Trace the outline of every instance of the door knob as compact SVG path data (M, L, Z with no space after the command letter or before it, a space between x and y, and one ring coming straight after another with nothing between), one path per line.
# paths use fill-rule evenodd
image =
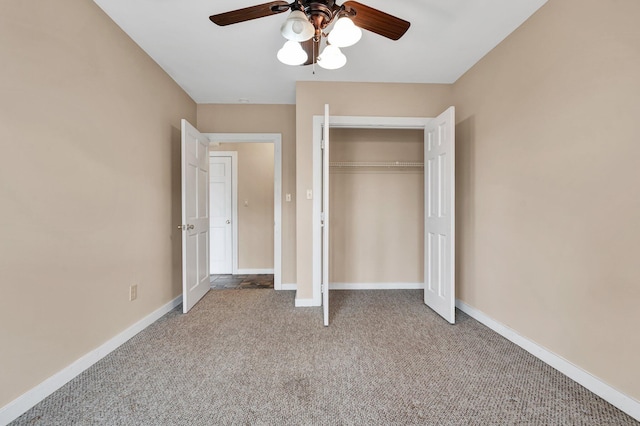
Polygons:
M188 230L194 229L194 225L192 224L188 224L187 227Z
M230 220L226 220L226 224L230 224L231 223Z
M178 230L182 230L186 229L185 225L179 225L177 226Z

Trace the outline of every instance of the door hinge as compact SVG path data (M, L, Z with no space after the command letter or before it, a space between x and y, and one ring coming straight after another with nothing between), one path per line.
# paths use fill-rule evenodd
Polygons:
M321 212L320 217L320 223L321 227L324 227L325 223L325 213L323 212Z
M321 149L324 150L325 148L325 142L324 138L322 138L321 143Z

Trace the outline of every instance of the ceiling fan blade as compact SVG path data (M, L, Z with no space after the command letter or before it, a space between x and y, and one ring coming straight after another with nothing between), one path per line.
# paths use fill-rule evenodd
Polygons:
M223 13L210 16L209 19L214 23L220 26L224 26L237 23L281 13L289 10L289 4L285 1L273 1L271 2L249 7Z
M378 34L393 40L397 40L403 36L410 26L410 22L378 10L355 1L347 1L342 4L347 10L352 9L357 13L351 18L355 25L361 28Z
M315 36L306 41L300 43L301 46L306 53L307 53L308 57L307 61L303 65L310 65L317 62L317 58L319 55L320 41L314 41Z

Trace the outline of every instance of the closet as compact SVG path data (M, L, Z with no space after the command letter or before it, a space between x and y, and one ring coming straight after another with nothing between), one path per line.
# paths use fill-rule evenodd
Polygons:
M331 145L329 167L331 218L329 252L330 266L329 275L330 289L418 289L424 287L424 196L423 147L424 131L419 129L365 129L335 128L330 130Z
M313 116L313 200L312 268L314 300L323 306L324 325L329 326L329 291L341 289L424 288L424 303L451 323L455 322L455 146L455 111L452 106L435 118L340 116L329 116L329 105L325 105L325 116Z

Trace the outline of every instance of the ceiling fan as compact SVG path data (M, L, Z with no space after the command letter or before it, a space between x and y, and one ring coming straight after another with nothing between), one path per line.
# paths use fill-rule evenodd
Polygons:
M409 28L410 22L378 10L355 1L346 1L340 6L333 0L294 0L291 4L284 1L274 1L210 16L211 21L220 26L224 26L282 13L291 10L289 17L282 25L281 34L288 40L278 54L278 60L289 65L307 65L317 63L326 69L338 69L346 63L346 58L339 49L355 44L361 37L361 28L394 40L400 39ZM318 56L321 40L323 36L328 40L326 49ZM327 34L323 33L334 20L333 29Z

